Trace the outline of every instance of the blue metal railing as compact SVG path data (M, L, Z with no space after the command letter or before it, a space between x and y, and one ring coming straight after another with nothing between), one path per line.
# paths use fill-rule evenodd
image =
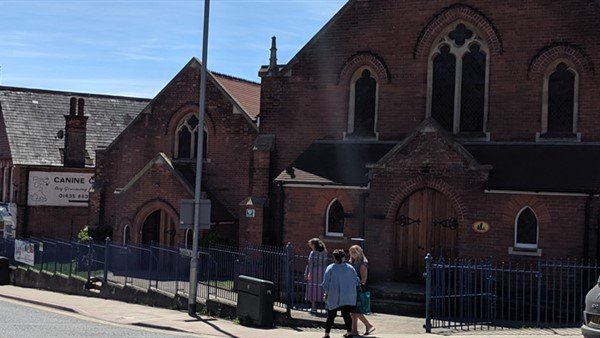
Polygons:
M70 277L76 276L88 280L94 279L148 290L154 289L174 294L187 295L189 290L190 256L179 248L151 245L129 244L125 245L113 242L71 241L43 238L33 238L21 239L34 244L35 261L32 266L14 260L14 239L0 239L0 255L8 257L12 265L53 274L60 274ZM305 280L306 267L309 263L307 255L294 253L293 245L289 244L285 247L246 245L240 248L220 245L210 245L199 250L198 297L237 301L237 276L244 275L272 281L275 285L274 299L275 305L286 310L289 315L292 309L296 310L307 311L311 308L310 293L318 292L321 277L315 277L312 282ZM319 311L324 311L324 303L319 300L315 304ZM330 260L324 260L316 265L327 265Z
M504 327L576 327L582 324L585 295L597 282L600 270L597 262L567 259L545 259L537 258L495 262L491 259L483 260L458 259L454 260L435 259L427 254L426 261L426 317L425 328L428 333L434 328L478 329Z

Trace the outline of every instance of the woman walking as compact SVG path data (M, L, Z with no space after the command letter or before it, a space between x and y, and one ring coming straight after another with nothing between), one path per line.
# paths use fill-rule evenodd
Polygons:
M356 305L356 298L357 296L356 289L359 284L358 278L356 272L352 266L344 261L345 254L344 250L338 249L333 252L334 262L327 267L322 285L325 292L326 306L328 313L325 329L325 334L323 338L328 338L336 316L337 316L337 311L341 311L347 333L343 337L352 337L351 328L351 317L350 312L352 307Z
M368 260L364 254L363 249L358 245L354 245L349 248L350 258L350 262L354 268L357 274L360 281L361 287L364 290L366 286L368 271ZM358 311L352 313L352 335L358 335L358 319L366 326L366 329L364 335L368 335L372 333L375 329L373 325L369 322L364 313L359 313Z
M313 238L308 241L308 244L311 249L308 259L308 263L305 270L304 277L307 282L305 295L305 299L311 303L311 314L317 311L316 302L323 302L323 290L321 285L323 281L323 277L327 264L327 252L325 244L319 238Z

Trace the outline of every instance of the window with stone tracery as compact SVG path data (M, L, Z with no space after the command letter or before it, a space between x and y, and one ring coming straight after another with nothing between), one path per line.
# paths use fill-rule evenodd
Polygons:
M428 78L428 89L427 112L428 116L432 116L442 127L452 133L467 136L484 136L486 129L489 69L489 49L484 39L472 28L467 27L464 23L458 23L447 28L437 41L430 55Z
M199 122L198 118L195 114L191 114L184 118L177 128L175 138L175 144L174 159L192 159L197 157L197 148L198 128ZM203 129L203 148L202 157L207 158L207 151L208 133L205 127Z

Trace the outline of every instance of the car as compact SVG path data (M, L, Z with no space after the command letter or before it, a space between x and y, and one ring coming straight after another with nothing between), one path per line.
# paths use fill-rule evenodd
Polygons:
M583 314L583 318L584 322L581 328L583 336L587 338L593 338L600 338L600 277L598 281L594 286L587 294L585 300L585 309Z

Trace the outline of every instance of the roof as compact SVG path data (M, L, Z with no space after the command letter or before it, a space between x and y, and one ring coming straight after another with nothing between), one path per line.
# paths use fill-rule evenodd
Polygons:
M377 162L399 142L360 141L315 141L285 170L277 176L276 181L291 183L318 184L325 185L356 186L366 186L369 182L367 164L372 164Z
M246 80L214 72L211 72L217 80L252 118L256 118L259 114L260 110L260 84Z
M95 163L95 149L108 146L142 110L151 101L147 99L127 97L33 89L0 86L0 113L4 119L10 152L13 164L63 166L60 149L64 147L64 139L57 138L57 132L65 128L65 115L69 114L70 97L84 98L85 102L85 115L89 117L87 125L86 150ZM8 155L0 151L1 156Z
M477 144L462 144L481 164L490 164L493 168L490 173L486 188L492 190L507 190L545 192L585 193L598 193L600 189L600 143L561 144L519 143L481 143Z

